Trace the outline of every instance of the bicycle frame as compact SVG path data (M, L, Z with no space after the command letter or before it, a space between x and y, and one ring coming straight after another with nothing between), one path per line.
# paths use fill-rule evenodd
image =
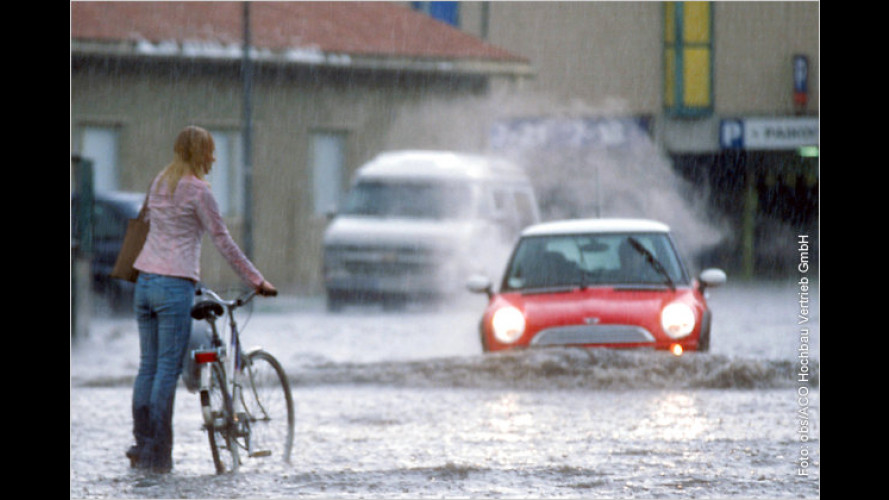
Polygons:
M248 421L243 407L241 379L245 354L241 348L238 325L234 317L234 309L245 304L254 297L255 291L244 298L226 302L210 290L204 289L198 293L209 295L214 301L222 306L223 313L228 317L230 333L228 351L224 346L217 330L215 319L222 316L215 311L204 318L211 324L213 349L192 350L192 357L200 367L200 391L204 423L210 430L230 426L234 430L233 435L239 437L246 437L248 455L252 454L252 444L249 436ZM220 418L213 415L209 400L212 381L214 364L219 364L223 369L221 390L228 394L223 400L232 406L224 411L230 421L224 417ZM236 451L233 450L234 461L233 467L236 472L239 465ZM234 443L228 443L234 449L238 446Z

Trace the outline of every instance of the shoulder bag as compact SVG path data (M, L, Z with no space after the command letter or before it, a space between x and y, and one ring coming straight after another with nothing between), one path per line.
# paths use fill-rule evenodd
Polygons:
M149 231L149 221L147 220L148 200L148 193L137 218L129 219L122 246L110 276L113 278L133 282L137 280L139 273L133 266L136 259L141 251Z

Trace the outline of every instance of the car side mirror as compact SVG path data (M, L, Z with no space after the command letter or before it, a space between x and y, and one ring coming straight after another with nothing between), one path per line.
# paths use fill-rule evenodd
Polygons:
M710 268L702 271L698 277L702 287L714 287L722 285L727 281L726 273L720 269Z
M484 293L490 298L493 294L492 283L488 277L481 275L472 275L467 282L467 288L474 293Z

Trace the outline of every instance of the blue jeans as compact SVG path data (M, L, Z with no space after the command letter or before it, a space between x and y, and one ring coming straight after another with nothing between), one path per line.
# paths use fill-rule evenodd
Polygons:
M134 305L140 336L140 363L133 390L132 403L134 434L136 441L134 452L140 467L166 471L172 468L173 429L172 425L173 409L178 378L182 369L183 357L190 338L192 325L190 310L194 300L195 286L193 282L186 279L144 273L139 276L134 293Z

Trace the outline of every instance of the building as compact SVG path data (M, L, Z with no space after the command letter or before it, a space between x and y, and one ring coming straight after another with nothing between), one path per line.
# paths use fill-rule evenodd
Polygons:
M714 223L724 231L722 243L709 253L700 255L701 265L720 264L747 276L793 272L797 235L802 232L817 240L819 186L820 26L820 3L815 1L744 2L438 2L455 9L446 16L467 31L529 58L536 76L525 83L524 90L544 92L555 101L566 103L587 115L623 115L647 123L655 143L668 154L674 169L695 186L697 193L705 195Z
M431 96L443 101L485 94L495 87L516 85L532 71L526 59L401 5L384 2L72 2L71 6L71 121L73 153L89 158L94 164L96 189L144 191L155 174L171 160L174 136L188 123L205 127L215 135L217 160L210 181L232 232L267 277L283 289L310 290L320 285L320 240L328 217L357 167L383 149L418 144L407 136L423 131L412 125L405 136L392 132L394 120L410 112L426 122L421 106ZM207 241L201 262L204 279L211 284L236 282L235 276ZM244 39L250 37L250 60L243 72ZM251 197L245 204L245 182L252 182Z
M212 130L219 146L213 182L236 237L242 235L248 218L255 261L274 283L312 291L320 284L320 240L328 212L345 189L353 169L381 150L406 147L435 147L473 151L497 149L522 134L547 137L546 149L523 153L532 165L547 155L558 162L535 177L541 183L569 165L568 179L546 187L562 195L565 188L580 187L595 207L579 206L568 215L624 215L600 200L612 196L639 206L649 216L670 215L677 198L694 201L720 238L692 259L701 266L718 265L748 276L787 271L799 233L809 234L817 249L820 3L810 2L249 2L253 101L245 101L243 73L244 5L236 2L72 2L71 7L72 146L75 152L97 158L97 187L143 191L153 174L169 160L167 145L181 126L192 122ZM252 219L244 215L242 158L245 145L251 150ZM205 252L204 274L222 282L232 277L213 251ZM620 174L637 183L601 186L603 177ZM641 155L632 146L647 142L666 155L666 168L646 144ZM671 193L665 205L656 204L651 190ZM563 145L580 143L581 151L570 156ZM252 135L243 133L249 107ZM597 179L592 190L576 180ZM683 181L679 189L669 177L675 173Z

